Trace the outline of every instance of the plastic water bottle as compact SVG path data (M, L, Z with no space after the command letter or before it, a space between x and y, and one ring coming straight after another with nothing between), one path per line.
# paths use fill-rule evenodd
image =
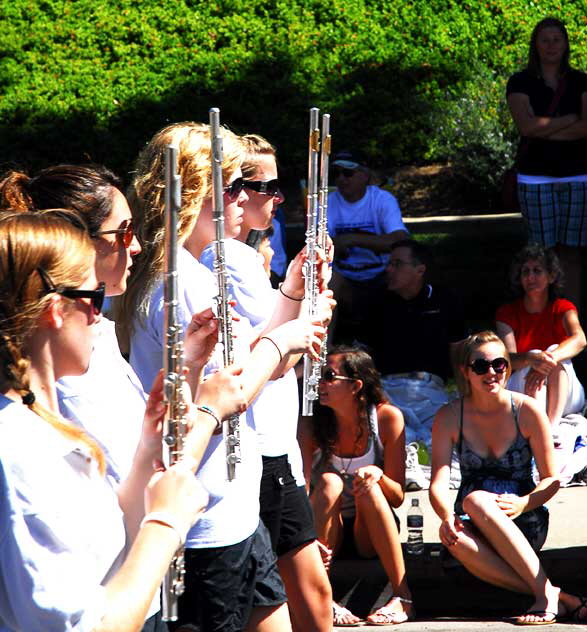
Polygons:
M414 498L407 512L407 527L408 531L407 546L407 553L411 555L420 555L424 553L423 530L423 512L419 505L419 500Z

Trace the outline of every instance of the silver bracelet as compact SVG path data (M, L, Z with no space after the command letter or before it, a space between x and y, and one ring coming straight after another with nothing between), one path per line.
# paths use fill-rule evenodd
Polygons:
M171 512L165 511L154 511L145 515L141 522L140 527L141 529L147 522L154 522L162 524L172 529L177 535L179 539L179 546L183 545L185 541L187 533L187 529L183 528L179 521Z
M215 411L210 407L206 405L198 405L197 410L205 413L211 416L215 420L216 424L213 434L217 434L221 431L222 427L222 423L219 417Z

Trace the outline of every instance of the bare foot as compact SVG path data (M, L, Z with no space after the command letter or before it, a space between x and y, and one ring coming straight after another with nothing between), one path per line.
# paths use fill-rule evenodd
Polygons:
M353 626L358 625L363 621L346 608L333 601L332 603L333 611L333 622L334 626Z
M562 604L560 599L561 591L557 587L550 586L543 597L538 598L525 614L513 618L513 622L520 625L545 624L556 622L558 616L566 614L567 608Z

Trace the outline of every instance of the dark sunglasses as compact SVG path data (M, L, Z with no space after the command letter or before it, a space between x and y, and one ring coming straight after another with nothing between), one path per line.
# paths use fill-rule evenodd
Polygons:
M42 281L47 293L56 293L67 298L75 299L82 298L90 298L92 307L96 315L100 313L104 302L105 294L105 282L100 282L97 289L91 290L87 290L68 288L56 287L45 270L41 268L37 268Z
M116 229L102 231L98 231L95 236L100 236L110 234L115 234L125 248L129 248L135 234L133 225L131 220L127 220L127 224L120 228Z
M332 368L327 368L322 374L321 378L324 382L328 383L332 383L336 380L351 381L355 381L355 379L353 378L336 374Z
M356 169L344 168L340 168L338 169L334 169L332 173L333 173L333 177L336 178L342 175L346 178L350 178L353 177L356 172Z
M494 370L495 373L500 374L504 373L508 369L509 365L507 358L500 357L490 361L482 358L479 358L468 365L476 375L484 375L488 372L490 367Z
M235 202L238 198L240 194L243 190L245 186L245 182L243 178L239 177L232 181L228 186L224 187L224 193L228 198L229 202Z
M256 192L262 194L272 197L277 197L282 196L278 179L274 179L267 181L262 181L244 180L244 187L248 189Z

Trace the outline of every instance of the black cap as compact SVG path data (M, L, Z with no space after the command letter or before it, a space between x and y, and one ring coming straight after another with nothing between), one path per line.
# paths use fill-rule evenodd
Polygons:
M332 160L332 165L351 169L364 168L368 168L367 160L361 152L354 150L341 150L335 154Z

